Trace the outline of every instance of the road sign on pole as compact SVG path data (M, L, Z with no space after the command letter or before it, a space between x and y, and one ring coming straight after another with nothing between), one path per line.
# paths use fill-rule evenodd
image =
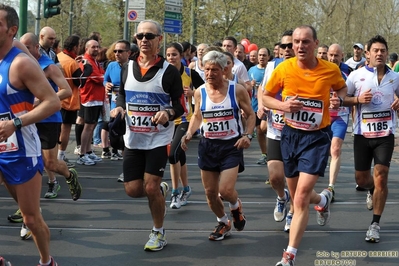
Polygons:
M165 0L165 5L164 26L164 32L167 33L178 34L182 34L182 27L183 23L182 22L183 0Z
M126 15L126 18L128 22L139 22L143 20L145 20L146 0L129 0L129 7L128 11Z

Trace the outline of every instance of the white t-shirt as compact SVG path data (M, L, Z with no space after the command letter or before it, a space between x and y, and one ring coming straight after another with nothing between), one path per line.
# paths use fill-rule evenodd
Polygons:
M360 61L355 61L353 57L352 57L346 61L345 64L346 64L354 70L355 70L357 65L366 61L366 58L362 57Z

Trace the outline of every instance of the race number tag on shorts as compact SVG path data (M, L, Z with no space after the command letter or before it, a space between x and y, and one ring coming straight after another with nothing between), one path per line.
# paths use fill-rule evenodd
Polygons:
M386 111L374 112L362 112L361 130L364 137L369 138L385 137L392 133L392 123L391 110Z
M14 132L12 135L2 142L0 142L0 153L11 152L16 151L19 149L18 144L16 133ZM0 114L0 121L7 121L11 120L11 114L9 113L2 113L4 114Z
M299 111L295 113L285 113L285 123L291 127L307 131L319 130L322 121L323 113L323 101L320 100L301 98L296 99L303 103L303 108ZM289 100L289 97L285 98Z
M128 115L131 120L129 127L132 132L140 133L157 132L159 131L156 124L153 123L151 119L160 109L160 104L155 105L149 104L130 104L129 102L127 111Z
M276 130L282 131L283 128L285 124L284 119L284 112L279 110L271 110L272 114L272 121L271 123L273 128L278 129Z
M202 113L203 119L203 124L202 126L205 137L210 139L221 138L231 135L235 134L234 128L236 128L235 124L236 122L233 111L232 109L223 110L207 111Z

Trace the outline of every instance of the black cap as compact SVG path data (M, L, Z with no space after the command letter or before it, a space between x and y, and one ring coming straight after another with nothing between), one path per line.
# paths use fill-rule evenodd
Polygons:
M392 61L398 61L398 54L394 53L391 53L389 56L389 60Z
M115 137L119 137L124 135L126 131L126 126L125 119L122 119L121 116L122 116L121 113L117 113L119 114L115 117L111 119L108 125L109 125L109 132L110 136Z
M130 48L131 53L133 54L139 52L139 48L137 44L133 43L131 43Z

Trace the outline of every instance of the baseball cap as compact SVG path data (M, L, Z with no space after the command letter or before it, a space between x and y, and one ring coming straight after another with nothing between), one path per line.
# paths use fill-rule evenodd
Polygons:
M108 123L109 128L109 132L110 136L115 137L119 137L124 135L126 131L126 126L125 119L123 119L121 118L122 114L121 113L117 113L119 114L115 117L111 118L109 124Z
M394 53L391 53L389 56L389 60L392 61L398 61L398 54Z
M364 46L360 43L355 43L353 46L353 48L357 47L363 50L364 50Z

